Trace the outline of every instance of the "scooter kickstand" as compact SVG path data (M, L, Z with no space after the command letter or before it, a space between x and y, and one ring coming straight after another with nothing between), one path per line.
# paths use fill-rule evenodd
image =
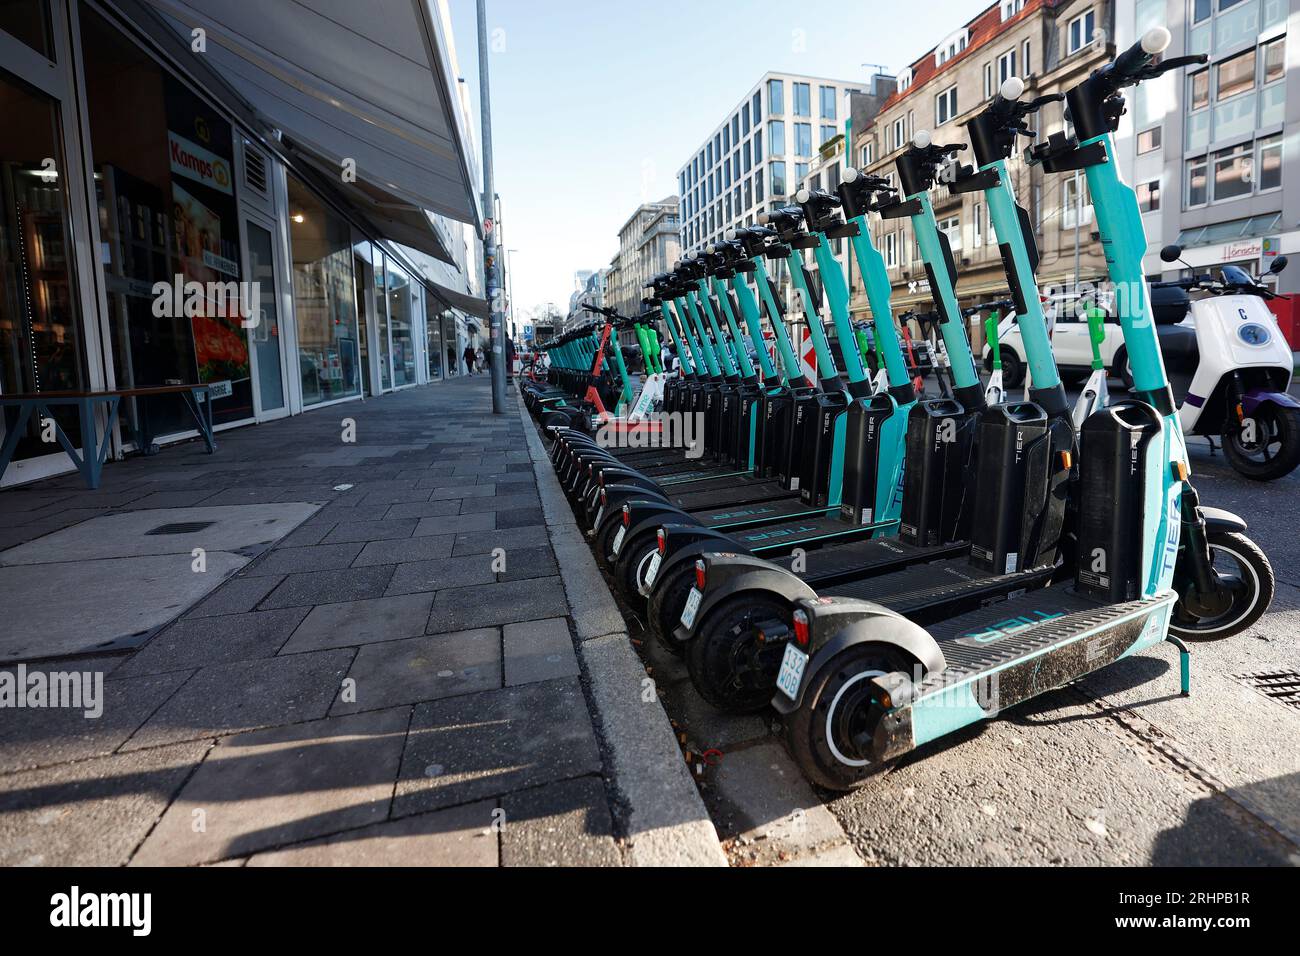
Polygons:
M1184 698L1190 696L1190 651L1186 644L1175 635L1170 634L1166 636L1166 641L1172 644L1180 651L1180 676L1181 694Z

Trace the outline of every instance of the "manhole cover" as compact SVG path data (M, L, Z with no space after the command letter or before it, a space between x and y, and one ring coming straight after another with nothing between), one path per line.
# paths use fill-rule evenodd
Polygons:
M146 535L177 535L194 533L205 529L216 523L212 521L195 521L193 522L180 522L170 523L158 526L146 532Z
M1270 670L1236 675L1237 679L1268 697L1300 710L1300 672L1292 670Z

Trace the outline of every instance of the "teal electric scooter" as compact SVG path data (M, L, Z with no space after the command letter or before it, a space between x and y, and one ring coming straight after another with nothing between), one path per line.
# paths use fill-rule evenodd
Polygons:
M1187 516L1196 505L1188 480L1187 452L1163 366L1141 267L1146 245L1135 193L1120 179L1110 138L1124 106L1120 89L1202 57L1152 63L1169 42L1169 32L1159 27L1066 94L1078 140L1057 135L1030 155L1052 173L1085 169L1112 280L1119 287L1120 319L1135 378L1135 395L1092 412L1081 428L1074 552L1077 558L1070 580L923 626L877 603L834 597L799 600L778 678L774 705L784 716L787 746L807 777L835 790L852 787L903 753L1168 639L1180 649L1181 691L1190 692L1188 648L1170 631L1182 551L1198 545L1185 537L1204 529L1204 515ZM1195 591L1199 600L1212 599L1215 588ZM1221 590L1233 593L1232 583L1220 581Z

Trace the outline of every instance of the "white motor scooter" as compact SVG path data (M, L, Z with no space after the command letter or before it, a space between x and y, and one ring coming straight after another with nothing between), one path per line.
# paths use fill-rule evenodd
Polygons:
M1273 480L1287 475L1300 464L1300 402L1288 392L1293 377L1293 353L1265 301L1274 294L1237 266L1223 266L1218 281L1207 274L1151 284L1152 307L1185 434L1221 440L1226 459L1237 472L1255 481ZM1179 262L1182 249L1173 244L1160 251L1163 262ZM1277 256L1267 274L1279 274L1287 264L1286 256ZM1189 292L1204 293L1193 300Z

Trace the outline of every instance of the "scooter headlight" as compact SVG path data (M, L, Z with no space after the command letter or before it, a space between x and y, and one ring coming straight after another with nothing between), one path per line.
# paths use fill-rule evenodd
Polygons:
M1258 323L1246 323L1238 327L1237 333L1240 339L1245 343L1252 346L1264 346L1271 340L1271 333L1267 327Z

